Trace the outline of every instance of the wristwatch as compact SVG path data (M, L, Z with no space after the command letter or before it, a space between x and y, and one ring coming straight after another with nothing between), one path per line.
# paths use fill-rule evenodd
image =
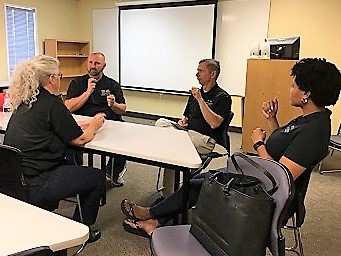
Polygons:
M260 146L265 145L264 141L260 141L256 142L253 146L254 150L257 151L257 150Z

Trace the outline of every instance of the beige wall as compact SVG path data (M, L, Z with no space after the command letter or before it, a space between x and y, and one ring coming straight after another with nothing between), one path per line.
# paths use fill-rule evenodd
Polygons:
M341 0L271 0L270 15L268 37L281 37L297 35L301 35L301 57L312 57L317 56L324 57L333 62L341 69L341 55L338 50L341 40L341 35L338 30L341 26L341 15L338 14L341 7ZM0 61L1 65L0 74L0 80L7 80L7 63L4 8L4 3L33 7L37 8L38 41L39 43L39 53L43 53L43 41L47 38L53 38L69 40L88 40L92 41L92 10L97 9L114 8L116 0L31 0L0 0L1 5L0 14ZM125 91L128 105L128 110L138 112L158 115L176 117L181 116L188 97L154 93L150 93L131 91ZM233 97L233 109L235 116L232 122L233 126L241 127L242 121L242 106L240 97ZM333 130L335 131L341 119L341 100L333 109Z
M341 35L340 31L341 23L341 17L340 13L341 7L341 0L336 0L271 0L268 37L281 37L301 35L301 44L300 57L323 57L332 62L341 70L341 55L339 49L341 42ZM333 127L333 132L336 132L341 119L341 99L332 109L333 113L332 117Z

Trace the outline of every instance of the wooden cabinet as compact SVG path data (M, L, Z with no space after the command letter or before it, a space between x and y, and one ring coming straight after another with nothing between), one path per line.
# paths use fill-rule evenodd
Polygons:
M90 53L90 45L89 41L71 41L52 39L45 39L45 54L54 57L58 58L60 62L60 71L63 75L63 78L61 79L60 92L65 95L69 85L72 80L78 76L82 75L86 73L86 67L87 59Z
M279 108L277 116L280 125L283 125L295 117L302 114L301 109L291 106L290 99L290 89L292 84L291 69L296 62L293 60L276 60L254 59L249 59L247 63L246 88L245 95L244 115L242 125L242 151L247 152L254 152L251 137L252 132L255 128L259 127L267 131L267 136L269 136L270 132L268 128L268 124L261 111L261 107L263 102L277 97L279 101Z

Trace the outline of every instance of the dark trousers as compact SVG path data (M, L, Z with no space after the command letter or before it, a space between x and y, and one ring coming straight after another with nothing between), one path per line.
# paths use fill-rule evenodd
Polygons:
M183 209L183 191L182 187L176 191L171 194L166 198L160 202L150 208L150 212L153 218L158 219L161 225L176 215L182 213ZM206 173L202 173L204 174L199 174L195 176L190 180L189 197L189 207L193 207L196 203L198 199L200 193L201 187L204 181Z
M58 207L59 201L68 197L79 194L81 207L83 218L83 223L89 226L95 223L98 213L101 196L105 188L105 171L90 167L85 167L74 165L63 165L45 175L40 182L38 186L31 186L29 189L29 202L42 208L49 210L53 210ZM73 219L80 222L79 210L77 205L73 217Z
M118 179L119 175L123 170L125 166L126 162L126 157L124 156L114 154L113 158L109 158L106 168L107 173L111 178L111 171L113 167L113 181L115 181ZM74 164L82 166L83 164L83 152L70 149L69 148L66 152L66 159L67 163L72 165Z

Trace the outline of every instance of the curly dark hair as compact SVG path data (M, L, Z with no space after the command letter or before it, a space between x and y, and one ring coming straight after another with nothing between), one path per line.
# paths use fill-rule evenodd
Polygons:
M305 92L310 92L310 98L317 106L322 107L326 106L335 105L339 97L340 92L341 88L341 76L340 72L335 65L329 62L324 59L318 58L305 58L297 62L293 67L291 71L291 76L295 77L295 81L299 89Z

